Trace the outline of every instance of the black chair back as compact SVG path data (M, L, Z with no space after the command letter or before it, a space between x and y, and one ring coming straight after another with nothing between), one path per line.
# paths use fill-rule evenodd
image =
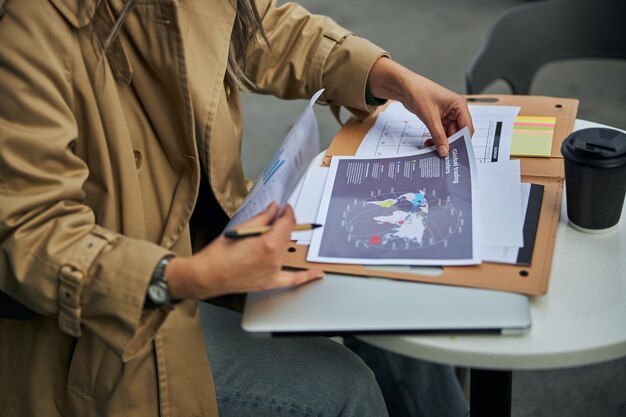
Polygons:
M607 58L626 59L626 0L547 0L514 7L497 18L482 48L474 58L466 74L466 88L468 94L478 94L494 81L501 79L509 85L513 94L528 94L534 76L541 66L549 61L578 58Z

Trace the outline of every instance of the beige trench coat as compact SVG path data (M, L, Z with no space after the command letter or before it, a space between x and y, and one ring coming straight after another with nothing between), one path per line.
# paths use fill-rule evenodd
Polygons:
M235 8L226 0L140 0L128 19L122 36L111 46L105 61L98 61L97 45L108 33L123 5L122 0L95 1L63 0L7 0L0 22L0 290L40 314L28 321L0 320L0 416L217 416L216 400L196 303L189 300L173 308L142 312L147 285L158 260L168 253L191 254L189 219L196 203L200 175L206 175L217 200L226 214L232 215L247 191L240 161L241 117L238 93L225 86L224 75ZM326 102L346 106L355 112L365 112L364 91L369 68L385 52L323 17L314 16L294 4L277 7L271 0L256 0L273 52L261 42L249 50L247 73L263 93L285 98L307 98L324 85Z

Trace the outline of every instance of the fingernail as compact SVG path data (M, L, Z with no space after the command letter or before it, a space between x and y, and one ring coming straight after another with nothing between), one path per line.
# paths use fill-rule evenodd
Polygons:
M437 148L438 154L442 157L447 155L448 151L448 150L447 146L443 145L439 145Z

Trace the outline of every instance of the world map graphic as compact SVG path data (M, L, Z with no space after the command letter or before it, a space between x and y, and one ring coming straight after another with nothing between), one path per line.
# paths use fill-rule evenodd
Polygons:
M462 232L463 222L462 214L451 205L448 198L440 198L432 194L427 194L425 190L418 190L404 193L394 192L377 195L363 201L356 200L345 209L342 223L348 233L348 240L357 247L361 247L379 250L394 251L402 251L413 250L440 245L447 246L449 237Z

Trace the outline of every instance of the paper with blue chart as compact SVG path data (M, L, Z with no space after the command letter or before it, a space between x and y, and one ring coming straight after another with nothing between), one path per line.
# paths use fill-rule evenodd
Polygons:
M416 151L408 155L388 157L333 157L317 219L324 226L314 231L307 259L312 262L401 265L464 265L480 263L480 234L476 163L471 144L469 130L465 128L449 138L450 147L448 156L441 159L433 148Z
M280 207L284 207L287 201L312 160L319 152L319 137L317 121L312 107L324 91L323 88L314 94L304 111L298 118L273 157L266 166L242 205L233 217L226 227L227 230L239 225L262 211L273 201L279 203Z

